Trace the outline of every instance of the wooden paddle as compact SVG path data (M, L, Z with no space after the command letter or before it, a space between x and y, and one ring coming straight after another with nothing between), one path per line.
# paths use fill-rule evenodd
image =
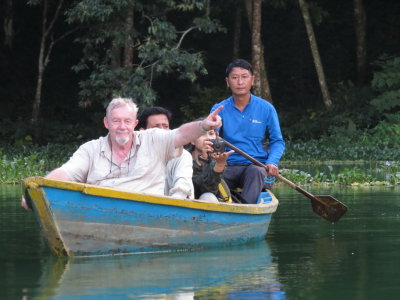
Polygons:
M314 212L330 222L336 222L345 214L347 210L347 206L338 200L333 197L329 195L314 195L308 192L301 188L297 185L286 178L279 174L277 178L287 184L294 189L307 197L311 200L312 207ZM267 168L267 166L260 162L243 151L225 140L221 138L218 138L227 146L247 159L257 165L261 167Z

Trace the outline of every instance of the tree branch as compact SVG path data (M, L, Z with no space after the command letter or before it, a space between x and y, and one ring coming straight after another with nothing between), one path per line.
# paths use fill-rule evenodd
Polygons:
M61 10L64 0L60 0L60 1L55 12L53 17L47 29L46 30L46 36L47 36L49 32L53 29L54 25L57 20ZM47 0L45 2L47 6Z
M56 39L54 41L53 37L52 40L50 43L46 52L47 52L45 56L44 62L44 66L46 67L49 61L49 57L55 44L59 42L60 41L73 33L78 30L79 27L77 27L75 28L70 30L60 36Z
M193 30L199 28L195 26L193 26L184 31L176 47L174 48L177 49L178 49L182 43L183 41L183 40L188 33Z

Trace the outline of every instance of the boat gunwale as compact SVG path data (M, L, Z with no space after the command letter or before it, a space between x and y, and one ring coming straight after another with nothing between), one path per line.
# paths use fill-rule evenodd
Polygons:
M177 199L173 197L142 193L133 193L125 190L114 188L81 183L51 179L42 177L30 177L23 180L25 187L33 189L44 187L57 188L67 190L80 192L89 195L104 197L116 198L131 201L148 203L160 205L174 206L200 210L220 212L244 214L270 214L275 212L278 206L279 201L271 191L268 191L271 197L271 201L266 203L256 204L244 204L220 202L216 203L195 199Z

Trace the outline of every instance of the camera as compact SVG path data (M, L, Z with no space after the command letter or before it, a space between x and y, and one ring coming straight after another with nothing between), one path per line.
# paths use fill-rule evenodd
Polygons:
M213 139L209 141L213 142L212 143L212 146L214 150L212 153L220 153L225 152L226 143L223 140L219 139Z

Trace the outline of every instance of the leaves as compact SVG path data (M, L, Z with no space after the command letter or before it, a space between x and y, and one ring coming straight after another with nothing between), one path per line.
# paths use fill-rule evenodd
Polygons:
M374 73L374 76L372 82L372 88L376 91L380 94L369 102L381 113L384 112L397 113L400 107L400 57L394 57L382 56L375 64L380 70ZM386 117L390 120L390 114Z
M78 72L88 69L91 73L89 78L80 82L82 103L107 102L115 95L133 98L139 105L151 105L158 98L153 86L154 81L164 74L177 74L177 80L188 80L193 82L201 75L207 74L201 53L185 49L184 42L194 30L208 34L223 30L218 20L211 20L207 15L207 1L199 0L189 0L173 1L169 0L151 1L120 1L82 0L68 12L68 21L86 26L88 30L76 41L83 45L83 55L81 61L73 69ZM134 28L126 28L127 11L133 11ZM127 47L133 49L133 57L127 62L124 52Z
M75 146L68 146L57 144L53 144L40 147L30 144L18 143L17 144L4 146L0 146L0 161L1 165L0 174L0 183L16 183L25 178L31 176L43 176L50 171L65 162L75 149Z
M373 129L363 131L354 129L354 127L350 127L346 129L340 127L332 130L330 135L324 135L317 139L311 139L304 142L287 140L285 153L282 159L289 161L307 161L346 160L374 160L378 161L393 160L400 160L400 151L397 150L400 148L400 127L399 123L395 124L391 124L387 122L382 122Z
M298 184L331 185L360 186L391 186L400 184L400 167L399 163L394 162L391 169L387 168L384 170L387 180L383 181L378 180L371 175L356 167L354 168L345 168L336 174L332 173L332 168L330 165L330 174L325 174L321 172L317 171L314 176L306 172L295 169L281 169L280 172L283 176Z

